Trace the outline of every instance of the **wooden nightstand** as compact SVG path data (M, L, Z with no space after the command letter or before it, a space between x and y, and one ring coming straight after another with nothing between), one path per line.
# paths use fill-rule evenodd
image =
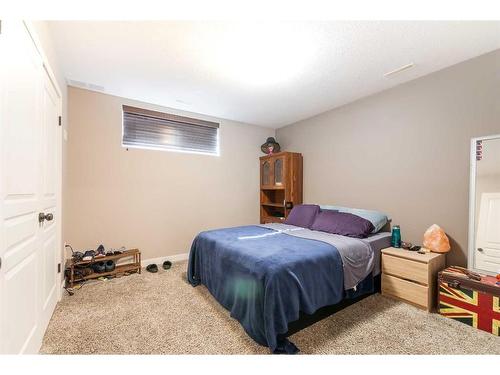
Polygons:
M382 250L382 294L401 299L427 311L434 310L436 298L437 273L441 270L445 268L445 254L431 253L421 254L403 249L393 248L387 248Z

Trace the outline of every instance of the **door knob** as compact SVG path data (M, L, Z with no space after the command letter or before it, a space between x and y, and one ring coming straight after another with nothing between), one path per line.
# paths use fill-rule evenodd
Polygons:
M54 218L52 213L48 213L46 214L42 212L40 213L39 214L39 218L38 216L39 223L43 223L45 220L50 221L54 220L52 219Z
M482 252L483 252L483 248L477 248L477 251Z

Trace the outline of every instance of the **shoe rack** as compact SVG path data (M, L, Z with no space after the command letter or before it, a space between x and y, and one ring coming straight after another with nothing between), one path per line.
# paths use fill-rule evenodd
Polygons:
M132 273L141 273L141 254L139 249L124 250L121 254L97 257L89 261L80 261L76 262L72 259L69 259L66 263L66 268L65 276L67 288L72 288L75 284L89 280L107 276L119 276ZM92 269L92 264L99 262L105 262L112 259L116 263L120 260L125 260L125 262L116 265L114 270L109 272L92 272L86 275L78 275L74 270L81 269Z

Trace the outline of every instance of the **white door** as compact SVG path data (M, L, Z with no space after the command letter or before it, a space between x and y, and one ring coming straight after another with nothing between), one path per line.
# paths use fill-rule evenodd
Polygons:
M484 193L481 195L480 208L477 231L475 255L475 268L495 273L500 273L500 192L498 193Z
M44 72L42 96L42 112L41 169L41 203L40 210L46 218L39 227L41 248L40 257L40 277L41 321L44 330L49 322L59 297L60 287L60 278L57 267L61 261L60 240L60 230L61 226L59 204L60 191L61 157L61 128L59 124L59 116L61 112L60 100L48 75Z
M36 353L40 346L45 329L58 297L58 283L57 266L60 256L60 219L60 130L57 122L60 111L60 101L46 74L41 56L38 52L24 23L13 21L2 21L0 40L0 125L0 256L1 260L0 277L0 353ZM40 212L53 214L53 220L39 223Z

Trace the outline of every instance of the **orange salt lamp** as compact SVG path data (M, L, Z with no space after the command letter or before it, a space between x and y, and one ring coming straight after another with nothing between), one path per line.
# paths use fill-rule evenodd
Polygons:
M442 228L435 224L433 224L428 228L424 234L423 247L427 248L433 252L440 253L447 253L450 249L450 245L449 240L445 232Z

